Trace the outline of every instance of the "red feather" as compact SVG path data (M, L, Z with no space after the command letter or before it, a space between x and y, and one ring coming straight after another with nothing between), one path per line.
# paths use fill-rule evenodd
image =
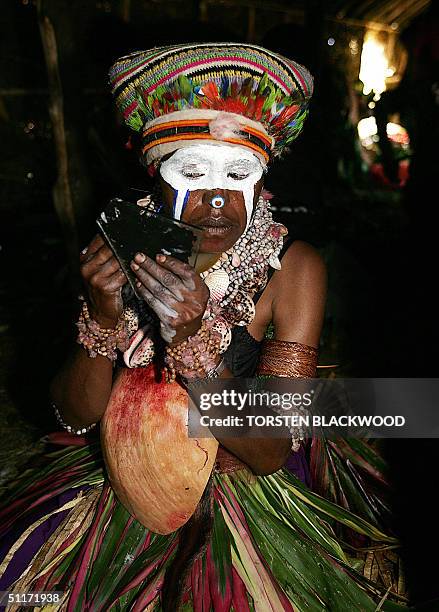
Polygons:
M260 121L262 117L262 110L265 100L265 98L259 96L255 101L255 107L254 116L255 120Z
M202 93L203 97L204 97L212 101L213 101L219 98L219 93L218 88L215 82L209 82L202 86Z
M216 109L232 113L241 114L245 116L247 115L247 105L239 99L228 98L224 100L219 100L215 106Z
M252 118L254 117L255 109L255 100L254 98L250 98L248 101L247 107L246 114L247 117Z
M161 113L161 107L160 103L158 99L155 99L152 105L152 109L155 117L159 117Z
M291 119L292 119L299 109L299 106L296 105L294 106L284 108L281 112L272 123L273 126L279 126L288 124Z
M235 98L238 96L240 89L241 84L236 81L232 81L230 91L230 96L231 98Z

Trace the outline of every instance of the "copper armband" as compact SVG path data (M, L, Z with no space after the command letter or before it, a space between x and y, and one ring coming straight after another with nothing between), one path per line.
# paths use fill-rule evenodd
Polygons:
M318 350L315 348L301 343L275 340L264 340L262 347L257 372L258 375L285 377L292 377L311 378L315 376L317 364Z

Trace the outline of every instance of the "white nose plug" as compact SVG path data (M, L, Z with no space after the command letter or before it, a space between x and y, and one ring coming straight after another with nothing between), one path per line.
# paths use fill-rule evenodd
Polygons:
M217 195L213 197L210 203L210 204L213 208L218 209L222 208L225 204L225 200L222 196L218 195Z

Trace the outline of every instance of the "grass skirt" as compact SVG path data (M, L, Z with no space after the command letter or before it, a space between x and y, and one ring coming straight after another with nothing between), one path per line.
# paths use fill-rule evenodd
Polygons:
M313 492L285 469L272 475L255 477L245 469L232 473L212 473L213 526L208 544L198 556L190 569L183 598L182 610L226 612L265 611L351 611L400 610L400 605L389 598L388 594L356 569L358 562L351 551L348 556L335 535L338 526L369 538L382 548L395 546L395 539L384 534L373 524ZM63 434L48 435L48 441L69 443L45 454L40 465L27 471L9 490L0 514L0 591L26 592L33 591L63 591L64 597L55 610L129 611L161 610L160 593L166 570L176 554L180 532L164 535L153 534L131 516L117 499L108 481L98 441L73 440ZM21 606L13 604L5 609L18 611Z

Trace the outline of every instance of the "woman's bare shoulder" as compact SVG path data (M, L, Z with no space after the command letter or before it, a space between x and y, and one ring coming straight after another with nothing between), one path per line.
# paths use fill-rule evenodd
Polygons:
M297 240L290 245L282 259L282 268L275 273L273 279L273 298L272 306L277 338L289 341L296 341L311 345L318 346L323 319L326 296L327 276L325 262L317 249L305 241Z
M326 274L326 266L323 258L316 248L309 243L301 240L294 240L285 253L282 259L282 269L276 273L279 276L285 277L290 275L292 270L296 273L300 271L303 274Z

